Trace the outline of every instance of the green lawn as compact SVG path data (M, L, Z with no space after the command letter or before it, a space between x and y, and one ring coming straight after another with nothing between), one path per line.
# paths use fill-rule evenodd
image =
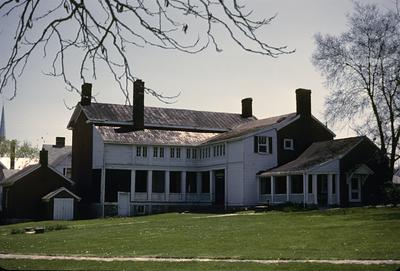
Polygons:
M112 256L204 257L209 258L284 259L400 259L400 208L353 208L322 211L294 212L276 212L258 213L246 212L233 216L222 216L206 214L178 214L174 213L130 218L117 218L64 222L51 221L0 226L0 253L15 253L61 255ZM60 224L67 225L68 229L33 235L23 234L10 234L13 229L22 229L27 226L46 226ZM156 269L157 263L135 263L135 265L152 265ZM278 265L262 270L280 270ZM386 270L385 267L374 266L372 270ZM193 263L193 268L204 263Z
M14 261L16 260L6 260L0 263L0 267L7 269L18 270L86 270L96 270L100 271L113 270L157 271L161 270L166 271L182 271L186 270L195 271L201 271L205 270L212 271L241 271L245 270L260 271L285 271L289 270L304 271L357 271L361 270L366 271L393 271L397 268L392 265L344 265L322 264L279 264L267 265L248 263L172 263L124 262L99 262L77 261L48 261L42 260L38 261L24 260Z

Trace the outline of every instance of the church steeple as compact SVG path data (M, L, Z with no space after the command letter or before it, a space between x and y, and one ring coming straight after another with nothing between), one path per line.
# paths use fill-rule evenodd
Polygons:
M4 139L6 138L5 127L5 120L4 105L2 107L1 121L0 124L0 139Z

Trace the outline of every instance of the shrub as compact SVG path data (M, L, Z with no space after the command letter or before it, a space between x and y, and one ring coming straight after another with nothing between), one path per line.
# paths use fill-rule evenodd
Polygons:
M400 186L399 184L395 184L391 182L386 182L384 188L384 202L387 204L392 204L396 205L400 204Z

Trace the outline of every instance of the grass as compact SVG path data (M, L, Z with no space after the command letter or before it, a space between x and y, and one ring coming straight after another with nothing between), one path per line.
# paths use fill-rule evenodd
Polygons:
M263 271L284 271L288 270L305 271L354 271L358 270L369 271L395 271L394 265L370 265L366 266L352 265L315 264L279 264L267 265L247 263L167 263L145 262L102 262L80 261L64 261L42 260L37 261L27 260L5 260L0 263L0 267L10 270L83 270L96 270L100 271L111 270L132 270L139 271L143 270L150 271L156 271L161 270L166 271L185 270L198 271L202 270L215 271L240 271L244 270Z
M0 227L0 253L7 253L55 255L114 256L120 257L135 256L181 257L228 258L251 259L400 259L400 208L352 208L350 209L333 209L324 211L286 212L275 211L263 213L244 212L229 216L202 214L181 214L173 213L149 216L126 218L113 218L65 222L53 221L9 225ZM44 263L50 271L53 265L59 265L58 270L103 270L91 266L102 266L108 270L130 269L131 265L137 270L159 270L160 268L168 270L241 270L328 270L355 270L395 270L394 266L368 266L301 264L283 264L267 266L258 264L243 264L213 263L104 263L85 262L86 269L79 269L80 262L71 261L67 266L60 261L39 261L32 264L28 261L7 260L1 263L13 268L26 263L32 269L44 269L39 266ZM42 234L11 234L12 230L27 227L63 228L63 230L46 232Z

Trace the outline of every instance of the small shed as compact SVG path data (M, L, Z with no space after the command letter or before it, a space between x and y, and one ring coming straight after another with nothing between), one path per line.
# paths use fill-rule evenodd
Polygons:
M61 187L53 191L42 197L42 201L44 204L44 208L45 212L44 215L47 219L60 220L73 220L76 216L76 209L77 204L81 199L81 198L66 188L65 187Z

